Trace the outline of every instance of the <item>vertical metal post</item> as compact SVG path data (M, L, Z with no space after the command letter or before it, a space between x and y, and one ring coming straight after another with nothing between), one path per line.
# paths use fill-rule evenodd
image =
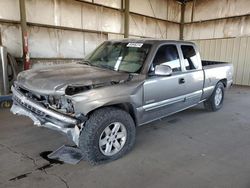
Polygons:
M124 38L128 38L129 36L129 6L130 6L129 4L129 0L125 0L125 4L124 15Z
M1 31L1 27L0 29L0 46L2 46L2 38Z
M7 48L2 46L0 46L0 84L1 82L0 87L0 95L7 95L9 92L9 82L8 78L7 63Z
M184 21L185 17L185 7L186 5L184 1L181 5L181 15L180 30L180 40L184 40L184 29L185 19Z
M30 60L29 56L28 39L27 24L26 17L25 0L19 0L20 8L21 27L22 35L23 54L24 70L26 70L30 68Z

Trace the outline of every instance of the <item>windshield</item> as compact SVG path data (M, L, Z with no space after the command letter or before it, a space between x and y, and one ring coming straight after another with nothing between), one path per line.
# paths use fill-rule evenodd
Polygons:
M105 42L101 45L92 53L85 58L84 62L90 65L109 69L116 71L122 71L132 73L138 73L142 67L144 62L151 47L151 45L150 44L146 44L134 42L129 43L119 42L113 42L107 41L109 42Z

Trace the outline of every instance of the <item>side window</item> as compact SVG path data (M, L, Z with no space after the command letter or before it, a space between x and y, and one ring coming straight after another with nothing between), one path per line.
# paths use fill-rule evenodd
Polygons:
M186 68L186 70L191 70L196 69L199 67L199 63L198 60L197 55L193 46L186 45L182 45L181 48L184 58L184 64Z
M180 61L178 53L177 48L175 45L163 45L165 46L161 46L158 50L153 61L153 65L151 69L153 72L156 65L164 64L162 65L167 65L171 67L173 72L177 72L182 70L181 69Z

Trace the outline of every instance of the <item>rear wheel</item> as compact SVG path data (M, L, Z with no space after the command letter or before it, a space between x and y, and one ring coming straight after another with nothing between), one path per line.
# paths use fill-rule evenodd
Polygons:
M212 94L208 100L204 102L204 105L207 110L211 111L215 111L219 110L223 106L224 96L224 86L222 82L218 82Z
M79 142L79 146L83 153L86 159L92 163L96 164L97 163L110 161L115 160L121 157L130 151L134 145L136 132L134 121L128 113L118 108L108 107L100 109L91 114L89 119L86 123L80 135Z

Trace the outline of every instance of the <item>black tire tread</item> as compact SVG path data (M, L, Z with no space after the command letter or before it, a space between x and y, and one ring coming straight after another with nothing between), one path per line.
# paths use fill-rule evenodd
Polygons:
M218 82L216 85L212 94L209 98L208 100L204 101L204 105L205 109L207 109L209 111L214 112L219 110L222 106L224 98L224 86L222 82ZM220 87L222 88L223 96L221 104L219 107L216 107L215 102L214 104L214 99L216 90L219 86Z
M104 107L93 112L90 116L88 121L86 122L84 127L80 134L79 141L79 146L83 153L85 159L91 163L92 164L98 164L115 160L121 157L130 151L133 147L135 143L135 137L136 131L134 122L132 118L128 113L121 109L114 107ZM109 157L103 155L99 150L97 136L99 140L99 135L98 135L103 129L102 130L103 124L104 124L114 118L118 119L124 123L127 129L127 140L122 150L118 153L113 156Z

